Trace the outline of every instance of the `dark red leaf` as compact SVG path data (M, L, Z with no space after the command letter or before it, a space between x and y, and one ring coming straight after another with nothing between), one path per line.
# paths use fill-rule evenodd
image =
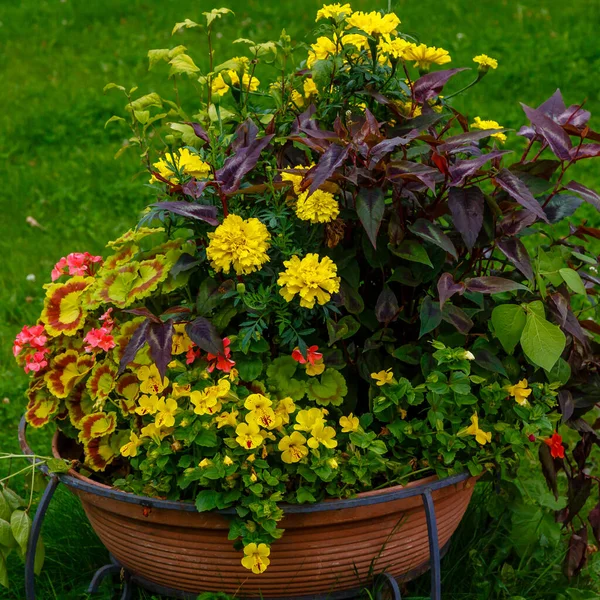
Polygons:
M498 241L497 245L499 249L509 260L513 265L531 281L534 279L534 275L529 253L521 241L515 237L510 237Z
M562 416L562 422L568 421L572 416L575 409L575 404L574 404L572 395L570 391L563 389L558 392L558 401Z
M549 488L553 493L556 499L558 499L557 478L557 470L555 461L551 454L550 449L546 443L542 442L539 447L538 453L543 475Z
M567 301L565 297L557 292L550 295L549 298L550 302L549 306L550 308L557 318L558 324L562 327L566 323L567 315L569 310L569 306Z
M146 339L147 332L150 325L151 321L147 320L142 322L134 332L126 347L120 362L118 373L119 375L126 369L127 365L133 361L138 351L143 347L147 340Z
M429 73L419 78L415 83L413 88L413 92L416 102L423 104L428 100L437 96L441 93L448 80L458 73L465 70L465 68L459 68L447 70L437 71Z
M511 236L516 235L537 221L537 216L530 211L521 209L512 211L505 216L503 220L499 223L499 227L505 235Z
M450 172L451 180L450 185L455 186L462 185L467 177L474 175L484 164L491 160L503 156L511 151L504 151L494 150L490 152L474 159L459 161L450 167Z
M196 199L200 198L209 182L205 181L199 181L195 179L192 179L186 183L182 186L182 190L184 194L188 195Z
M484 197L482 191L476 186L465 188L453 188L449 189L448 205L453 219L454 225L457 230L461 235L467 248L471 250L475 244L483 223L484 203Z
M590 495L592 486L592 479L581 471L577 476L568 479L568 501L567 505L568 511L568 515L564 523L566 524L570 523L584 506L586 503Z
M309 195L313 193L343 164L349 153L350 146L342 146L335 144L331 144L321 157L317 165L309 171L303 181L302 185L304 189L309 188Z
M467 291L492 294L518 290L527 290L526 286L506 278L491 276L483 276L479 277L465 280Z
M450 304L445 304L442 311L442 319L453 326L461 333L465 335L470 331L474 324L471 318L460 308Z
M400 146L406 145L419 134L418 130L414 129L403 137L395 137L384 140L373 147L369 153L369 160L370 158L369 168L373 169L378 162L386 155L390 153Z
M590 454L594 444L594 437L588 433L582 433L581 438L576 445L573 451L573 457L579 468L581 472L585 467L586 462Z
M438 152L433 152L431 157L438 170L442 173L445 177L450 175L448 160L443 156L437 153Z
M570 153L571 158L574 162L585 158L589 158L596 157L600 155L600 144L583 144L585 145L578 146L571 148Z
M165 376L167 365L171 362L172 356L173 321L169 320L163 323L157 323L153 322L149 325L146 338L150 348L150 356L156 365L161 377Z
M504 129L489 129L487 130L482 130L465 133L460 134L446 138L443 143L437 147L438 152L448 152L466 145L470 145L495 133L500 133L506 130Z
M258 127L255 124L249 117L237 127L234 138L231 144L231 149L234 153L243 147L247 147L255 141L259 131Z
M441 248L450 254L456 259L458 259L458 254L454 245L448 236L442 231L440 227L428 220L420 218L407 228L413 233L424 240Z
M556 119L565 112L566 108L560 89L557 89L550 98L541 104L537 109L540 112L554 120Z
M590 512L588 515L588 519L591 525L592 531L597 542L600 543L600 501Z
M442 308L447 300L457 293L462 296L466 288L465 284L461 282L456 283L450 273L443 273L438 280L437 287L439 298L440 308Z
M562 127L538 109L533 109L521 103L522 108L534 127L537 133L544 138L554 153L560 160L571 160L570 152L572 145L569 137Z
M157 323L163 322L149 310L144 307L139 307L141 308L127 309L123 310L123 312L131 314L138 316L144 316L152 322Z
M207 132L205 130L199 123L191 122L186 122L184 123L192 127L196 136L206 142L211 142Z
M385 205L383 191L379 188L360 188L356 201L356 210L359 218L374 248L376 248L376 243L377 237L384 213Z
M570 181L565 187L570 190L576 193L585 201L591 204L598 210L600 210L600 195L595 191L575 181Z
M217 210L216 206L197 204L185 201L168 201L153 204L152 207L162 210L166 210L172 213L191 219L203 221L215 226L219 224L217 217Z
M203 317L199 317L186 325L186 331L191 340L199 347L203 350L207 352L215 355L223 352L223 344L222 339L213 324L207 319Z
M572 534L570 538L567 552L565 558L564 569L566 577L570 578L578 575L585 565L587 561L587 557L588 535L587 528L585 525Z
M524 207L533 213L539 218L549 224L549 221L540 204L533 196L525 184L515 175L507 169L502 169L495 178L496 182L513 198Z
M397 298L393 291L387 286L384 287L378 297L375 307L375 316L380 323L385 323L386 325L396 319L399 311L399 306Z

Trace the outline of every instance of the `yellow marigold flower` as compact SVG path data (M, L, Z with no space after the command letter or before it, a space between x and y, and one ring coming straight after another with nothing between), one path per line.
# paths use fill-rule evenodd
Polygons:
M316 425L323 425L325 422L323 412L320 408L312 408L307 410L300 410L296 416L296 423L294 426L294 430L307 432L311 432Z
M375 380L377 386L382 386L394 382L394 376L391 368L375 373L371 373L371 378Z
M172 339L172 355L179 355L185 353L193 347L193 343L189 337L186 332L184 323L179 323L174 325L174 331Z
M404 58L406 49L412 44L402 38L392 38L388 35L385 35L380 38L378 46L379 61L384 63L387 58L400 59Z
M256 422L252 422L250 423L242 423L237 426L235 431L237 435L236 440L240 446L246 449L253 449L259 446L263 443L263 438L260 432L260 428Z
M342 433L348 433L358 431L360 425L359 418L350 413L348 416L342 416L339 420L339 424L342 428Z
M120 454L125 457L133 457L137 456L137 452L138 448L142 445L142 441L133 430L130 434L129 442L120 447Z
M157 405L160 398L156 395L142 395L138 401L138 405L135 409L135 413L142 416L147 414L152 415L157 412Z
M320 9L318 10L317 15L315 21L319 21L321 19L333 18L334 19L342 15L349 16L352 12L350 4L346 3L347 4L334 3L336 4L325 5Z
M137 370L137 376L141 383L140 386L140 391L145 394L155 395L161 393L169 384L169 379L165 377L161 379L159 371L155 364L148 366L144 365Z
M298 198L295 212L299 219L309 221L314 224L321 223L327 223L336 219L339 214L339 205L331 193L317 189L310 197L308 190L302 193Z
M337 447L337 441L334 439L336 434L335 429L329 426L325 426L321 423L314 426L311 431L311 437L307 442L310 447L314 449L318 448L320 444L331 449Z
M291 182L294 191L297 196L303 193L301 187L300 188L304 175L302 174L292 173L286 172L282 172L281 175L282 181L287 181ZM299 172L307 171L314 166L314 164L308 165L310 166L299 165L289 168Z
M155 419L156 426L160 428L171 427L175 424L175 415L178 410L177 401L172 398L165 399L161 398L156 405L156 409L157 413Z
M184 174L190 175L198 179L205 179L209 177L211 173L210 165L202 160L197 154L193 154L188 148L183 148L178 151L166 154L164 158L160 158L157 162L153 164L154 169L164 178L172 182L179 182L177 171ZM154 183L160 181L152 175L150 179L150 183Z
M151 423L141 429L141 437L148 437L152 438L155 443L159 444L162 439L163 439L172 432L172 429L164 429L157 427L155 423Z
M492 436L491 432L486 432L482 430L479 426L477 413L474 413L471 419L471 424L465 431L466 434L475 436L477 442L482 445L491 442Z
M351 14L346 21L349 28L355 27L363 31L369 35L375 36L393 33L401 22L399 18L393 13L382 14L374 11L369 13L358 11Z
M320 375L325 371L325 365L323 359L315 360L314 363L307 362L305 365L305 371L308 376L315 376Z
M263 427L271 429L277 425L277 419L274 411L271 407L273 402L268 398L261 394L250 394L246 399L244 405L245 408L250 411L246 416L246 421L249 423L254 422Z
M442 65L451 62L451 58L448 52L442 48L430 47L424 44L417 45L415 44L410 44L404 51L404 59L415 62L414 66L423 69L428 69L433 64Z
M256 574L262 573L266 570L270 563L269 554L270 556L270 547L263 543L259 544L251 543L244 547L244 558L242 558L241 562L244 567Z
M498 66L498 61L495 59L483 54L474 57L473 60L475 63L479 64L479 71L487 72L490 68L495 70Z
M210 460L206 458L203 458L198 465L201 468L205 468L211 465L212 464Z
M311 45L311 49L309 52L307 60L307 68L312 68L316 61L325 59L336 54L337 50L336 44L330 39L324 36L320 36L314 44Z
M340 285L340 279L337 275L337 266L329 257L325 256L319 261L319 254L309 253L302 259L294 255L289 261L284 261L285 271L280 273L277 283L282 287L280 293L288 303L298 294L300 298L300 306L312 309L317 301L322 306L331 299L331 294L338 292Z
M318 90L316 85L314 81L310 76L304 80L303 85L303 89L305 98L309 98L313 96L318 94Z
M233 267L237 275L246 275L260 269L269 259L267 252L270 246L270 235L265 225L255 218L245 220L237 215L230 214L224 220L213 232L208 233L210 242L206 252L213 268L228 274Z
M278 448L282 453L281 457L283 461L288 464L296 463L308 455L309 450L306 446L306 439L299 431L294 431L290 436L285 436L279 441Z
M510 394L510 396L514 397L516 402L522 406L527 405L528 401L527 400L528 397L532 392L531 388L528 387L528 383L527 379L522 379L517 383L511 386L505 386L506 391Z
M227 455L226 455L223 460L223 464L226 466L230 466L235 462Z
M225 426L237 427L238 423L237 421L237 417L239 413L237 410L232 410L229 412L223 412L214 418L219 429Z
M369 48L368 38L361 34L345 34L341 39L343 46L351 45L355 47L359 50L363 50Z
M410 100L405 101L399 101L395 103L400 108L404 115L410 118L414 118L422 114L422 109L420 105L414 103Z
M482 130L495 129L502 129L502 127L498 122L491 120L483 120L479 117L475 117L474 121L471 125L471 127ZM503 133L495 133L490 135L490 137L496 138L502 143L506 142L507 136Z
M234 70L227 70L226 72L233 85L237 88L241 87L242 91L256 91L260 85L260 81L254 76L251 77L248 73L243 73L241 85L240 87L240 80L238 72ZM219 97L224 96L229 91L230 87L223 77L223 76L220 72L212 81L211 88L212 94Z

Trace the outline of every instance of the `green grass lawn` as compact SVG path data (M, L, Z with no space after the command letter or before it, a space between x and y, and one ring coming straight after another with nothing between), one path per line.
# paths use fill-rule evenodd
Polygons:
M115 161L112 157L123 142L124 132L117 127L102 128L107 118L122 111L122 97L101 92L109 80L149 91L164 87L165 73L147 73L146 50L184 43L201 67L206 50L204 38L191 32L170 38L171 25L186 18L201 20L200 13L213 7L211 0L3 0L0 4L0 314L0 446L3 451L16 450L16 425L24 407L25 376L12 363L11 342L23 323L33 323L41 310L44 284L56 259L72 251L102 252L104 243L135 223L139 211L152 199L134 152ZM482 52L498 58L500 66L465 98L457 98L455 106L470 116L497 120L504 126L518 129L525 121L518 101L537 106L560 86L568 104L587 100L587 109L600 113L600 89L596 77L600 64L596 33L600 20L600 3L588 0L485 0L421 1L397 0L391 5L402 21L402 30L450 50L454 66L472 66L471 57ZM106 553L87 525L75 500L64 489L51 509L46 525L47 566L38 583L41 600L78 598L91 573L106 560ZM278 37L283 26L297 41L306 41L320 3L316 0L223 0L221 4L234 9L237 18L227 17L218 25L217 61L222 62L241 51L229 41L243 36L262 41ZM490 578L493 572L475 566L486 533L476 528L479 512L489 496L483 495L459 534L459 543L446 566L446 598L480 598L475 577ZM514 578L523 577L523 598L549 598L568 588L555 566L523 576L525 563L507 576L507 597L517 598ZM0 598L24 599L19 562L11 560L11 592L0 591ZM600 187L600 175L581 162L573 170L573 177L592 187ZM353 9L386 9L387 0L354 0ZM49 438L37 435L40 453ZM497 576L503 564L489 566ZM568 591L563 598L584 598ZM600 118L592 120L592 127L600 128ZM426 593L426 582L416 588ZM508 144L517 147L518 138Z

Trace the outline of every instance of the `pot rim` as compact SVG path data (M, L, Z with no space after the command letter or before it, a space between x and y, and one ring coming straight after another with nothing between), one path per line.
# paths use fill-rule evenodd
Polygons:
M379 504L421 495L426 496L435 491L458 484L473 485L478 479L467 471L441 479L434 475L410 482L405 485L398 485L376 490L362 492L351 498L341 499L330 499L310 504L294 504L280 503L279 505L287 514L319 512ZM193 501L166 500L133 494L95 481L70 468L67 473L52 475L69 487L87 493L149 508L172 510L188 512L198 512ZM24 454L33 455L26 438L27 423L24 415L19 425L19 442ZM62 458L58 448L59 431L57 428L52 439L52 452L55 458ZM237 514L234 508L212 511L224 515L233 515ZM44 465L39 468L49 475L48 468Z

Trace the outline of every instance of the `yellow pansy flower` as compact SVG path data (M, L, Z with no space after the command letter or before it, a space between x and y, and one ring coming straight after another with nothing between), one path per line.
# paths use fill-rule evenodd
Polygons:
M240 412L236 410L232 410L229 412L223 412L215 417L215 421L217 424L218 429L219 429L225 426L236 427L238 426L237 417Z
M394 382L394 376L391 368L375 373L371 373L371 378L375 380L377 386L382 386Z
M491 442L492 436L492 432L486 432L479 427L477 412L476 414L475 412L471 418L471 424L465 431L466 434L475 436L477 442L482 445Z
M348 433L358 431L360 425L359 418L350 413L348 416L342 416L339 420L339 424L342 428L342 433Z
M334 439L336 434L335 429L329 426L324 426L323 422L312 427L311 434L312 437L308 440L308 444L311 448L315 449L319 447L319 445L323 445L328 448L335 448L338 442Z
M279 441L278 448L282 453L281 457L284 463L290 464L298 462L303 458L307 456L309 451L305 444L306 444L306 439L302 434L295 430L291 435L285 436Z
M148 366L144 365L137 370L137 376L141 383L140 386L140 391L145 394L158 394L164 390L168 386L169 382L167 377L161 379L160 374L156 365L154 364Z
M142 445L142 440L132 431L130 435L129 441L120 448L120 454L125 457L133 457L137 456L137 452L138 448Z
M276 416L274 411L271 407L273 402L268 398L261 394L250 394L246 399L244 405L245 408L250 411L246 416L246 422L255 422L261 426L270 429L276 426L277 422Z
M263 443L263 437L260 432L260 428L256 422L252 422L250 423L242 423L237 426L235 432L237 435L236 440L240 446L246 449L255 449Z
M293 428L298 431L311 432L316 425L323 425L325 422L322 410L315 407L307 410L300 410L296 416L296 423Z
M142 395L138 401L138 405L135 409L136 414L143 416L147 414L152 415L156 413L157 409L157 405L159 401L159 397L156 395L147 396L149 395Z
M527 398L532 392L531 388L528 387L528 383L527 379L522 379L517 383L513 385L505 387L506 391L513 397L517 403L523 406L528 404Z
M252 571L253 573L258 574L262 573L266 570L270 563L269 554L270 556L270 547L263 543L258 544L250 543L244 547L244 556L241 560L242 565L247 569Z
M165 399L161 398L156 405L156 409L157 413L155 419L156 426L160 428L167 427L172 427L175 423L175 415L178 409L178 405L176 400L172 398Z

